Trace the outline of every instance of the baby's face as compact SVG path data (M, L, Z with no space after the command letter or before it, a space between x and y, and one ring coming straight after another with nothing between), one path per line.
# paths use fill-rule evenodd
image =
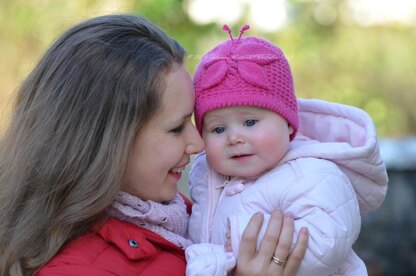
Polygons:
M294 130L281 116L274 112L269 110L255 107L243 106L220 108L209 112L204 117L202 134L205 144L205 148L209 164L217 171L221 174L246 178L254 178L271 169L276 166L289 149L290 135Z

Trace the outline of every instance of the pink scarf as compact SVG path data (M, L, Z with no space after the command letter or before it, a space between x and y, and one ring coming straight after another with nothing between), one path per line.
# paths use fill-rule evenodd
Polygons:
M108 210L108 214L113 217L123 220L147 229L161 236L171 242L184 249L193 243L186 238L189 215L186 210L186 206L182 197L178 193L175 198L175 199L166 204L163 204L149 200L148 201L144 201L139 198L124 192L119 192L115 200Z

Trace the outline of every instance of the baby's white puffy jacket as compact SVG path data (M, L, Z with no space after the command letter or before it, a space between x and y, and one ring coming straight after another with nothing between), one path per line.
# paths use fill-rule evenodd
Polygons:
M189 177L191 197L194 203L188 229L190 238L195 243L185 251L188 263L187 275L226 275L235 263L235 257L223 251L228 222L231 226L231 241L234 254L237 257L241 235L251 216L258 211L265 213L265 226L272 210L279 210L293 215L295 224L294 243L301 227L307 227L310 235L307 251L297 275L367 275L364 263L351 249L359 234L361 223L361 216L378 208L383 201L386 193L388 180L384 163L380 155L374 124L368 114L355 107L316 100L298 99L299 117L299 129L289 151L277 167L254 181L248 181L234 178L227 183L224 176L217 173L207 164L205 153L201 153L194 159ZM265 227L264 225L258 239L261 240ZM207 251L210 256L211 261L207 261ZM211 250L206 243L213 243ZM215 271L207 274L203 272Z

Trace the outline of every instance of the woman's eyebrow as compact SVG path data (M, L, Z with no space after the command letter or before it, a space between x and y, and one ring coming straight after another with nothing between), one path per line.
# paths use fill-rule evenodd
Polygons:
M183 119L186 119L192 117L194 112L193 111L189 113L184 116Z
M192 117L193 113L192 111L191 113L183 115L183 116L177 119L174 118L172 121L175 123L179 124L180 123L181 123L186 120Z

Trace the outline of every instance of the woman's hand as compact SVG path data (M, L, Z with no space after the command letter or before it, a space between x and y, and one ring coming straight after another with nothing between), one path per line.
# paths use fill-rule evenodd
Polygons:
M285 216L279 211L273 211L265 233L258 250L256 250L256 243L258 234L263 222L263 214L257 213L251 218L244 232L241 240L235 275L283 275L285 276L294 275L298 269L306 251L309 236L306 228L301 228L295 246L291 252L291 245L294 229L293 217Z

